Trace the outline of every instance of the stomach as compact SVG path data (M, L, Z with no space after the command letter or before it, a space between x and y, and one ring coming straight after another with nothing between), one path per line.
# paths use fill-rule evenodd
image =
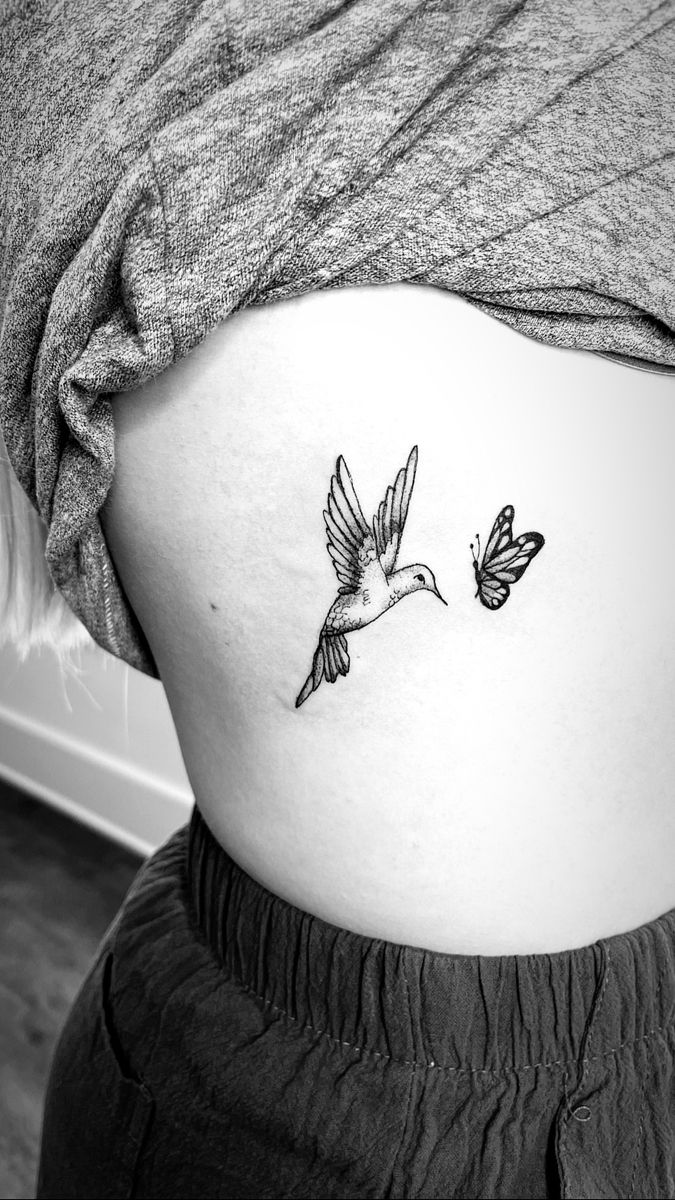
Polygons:
M111 397L116 430L116 474L101 519L119 575L156 657L197 804L218 841L245 871L281 898L333 924L364 935L452 954L556 953L634 928L675 907L675 569L671 547L674 500L675 399L672 378L528 340L454 296L426 287L399 285L327 291L236 314L214 330L192 353L141 389ZM360 628L341 630L347 646L321 647L319 634L340 587L360 589L410 566L398 579L397 599ZM499 513L508 546L535 531L543 541L515 579L496 608L482 601L497 591L499 563L484 552ZM428 569L445 604L419 581ZM303 684L314 674L319 681L296 706Z

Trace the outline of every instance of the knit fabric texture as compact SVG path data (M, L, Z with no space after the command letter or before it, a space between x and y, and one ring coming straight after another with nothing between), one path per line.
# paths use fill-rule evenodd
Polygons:
M98 518L115 470L111 394L136 387L191 351L216 324L238 309L336 286L414 282L448 289L536 340L615 356L651 370L675 370L675 0L426 0L275 0L257 5L238 0L81 0L7 0L0 11L0 421L9 457L20 483L48 526L46 557L55 584L99 645L151 676L158 668L113 566Z

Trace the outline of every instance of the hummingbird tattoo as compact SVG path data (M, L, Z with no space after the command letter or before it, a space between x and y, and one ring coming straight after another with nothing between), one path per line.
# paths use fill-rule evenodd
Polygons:
M325 679L333 684L339 675L347 675L350 664L345 634L370 624L406 596L421 590L429 590L447 605L439 591L433 573L427 565L416 563L395 569L413 487L418 459L418 446L413 446L405 466L399 470L394 484L389 486L370 527L366 522L348 468L342 456L338 457L323 516L328 537L327 547L341 585L324 621L313 660L312 669L295 701L297 709Z

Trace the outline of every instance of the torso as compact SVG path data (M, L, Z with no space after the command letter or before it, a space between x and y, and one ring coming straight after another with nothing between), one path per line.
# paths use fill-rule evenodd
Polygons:
M286 900L331 922L366 935L456 954L555 953L633 928L675 907L675 618L675 568L670 550L674 500L675 380L529 341L453 297L432 289L402 286L323 293L235 315L182 362L140 391L114 398L118 470L103 524L122 580L155 653L198 804L216 837L248 873ZM429 566L448 607L425 589L405 596L375 620L346 634L350 668L294 706L339 584L326 545L323 510L338 455L344 456L368 524L415 444L420 455L397 565ZM483 550L498 511L514 505L513 535L538 530L546 542L497 612L480 603L469 544L479 531Z

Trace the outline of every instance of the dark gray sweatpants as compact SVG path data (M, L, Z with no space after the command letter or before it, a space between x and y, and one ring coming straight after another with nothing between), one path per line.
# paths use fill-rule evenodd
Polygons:
M141 868L72 1008L55 1053L46 1103L38 1197L100 1197L342 1197L675 1197L675 1090L673 1066L675 999L675 910L642 927L580 949L550 954L488 957L448 955L361 937L300 911L259 886L228 857L195 809L190 827L179 831Z

